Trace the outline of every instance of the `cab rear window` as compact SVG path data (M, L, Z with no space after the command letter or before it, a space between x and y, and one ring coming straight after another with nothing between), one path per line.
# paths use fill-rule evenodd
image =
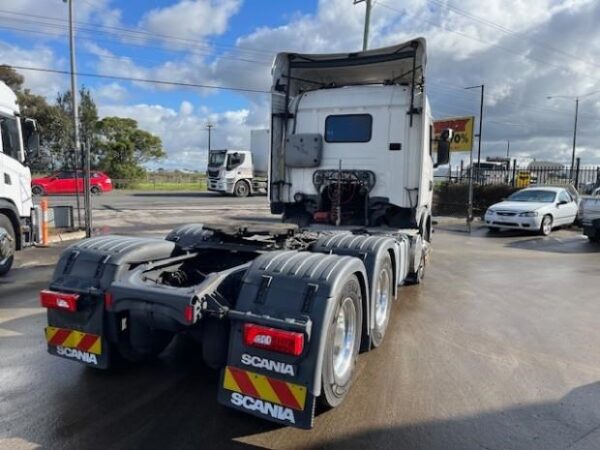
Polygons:
M326 118L325 125L325 141L331 143L367 142L371 140L372 130L372 116L368 114L354 114L350 115L331 115Z

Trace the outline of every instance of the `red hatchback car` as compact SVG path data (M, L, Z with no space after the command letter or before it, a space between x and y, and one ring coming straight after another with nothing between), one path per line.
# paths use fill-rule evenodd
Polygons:
M78 178L75 178L75 171L61 171L45 177L32 179L32 191L33 195L70 194L83 191L84 182L82 172L77 172ZM90 188L92 194L99 194L103 192L107 192L113 190L112 181L107 175L102 172L96 171L91 171Z

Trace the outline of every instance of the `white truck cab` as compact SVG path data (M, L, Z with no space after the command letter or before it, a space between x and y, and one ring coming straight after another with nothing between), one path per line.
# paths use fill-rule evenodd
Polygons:
M417 39L397 46L374 50L366 53L319 55L280 53L273 66L272 133L270 200L272 213L283 213L284 220L304 226L319 224L408 229L418 229L425 240L429 240L431 231L431 209L433 186L432 117L426 96L423 76L426 64L424 39ZM447 163L447 155L438 154L437 163Z
M31 119L21 118L15 93L4 83L0 81L0 136L1 140L0 153L0 275L7 273L12 265L15 250L19 250L33 242L31 222L33 205L31 191L31 173L26 164L28 158L39 150L39 138L35 121Z
M252 130L250 150L236 150L226 149L209 151L207 174L207 189L211 191L234 195L238 197L245 197L260 192L266 192L267 186L267 173L269 142L269 130Z

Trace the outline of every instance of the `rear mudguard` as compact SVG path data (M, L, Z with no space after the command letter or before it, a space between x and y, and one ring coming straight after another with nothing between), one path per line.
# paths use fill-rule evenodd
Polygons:
M122 277L132 266L150 261L170 257L175 251L175 244L166 240L137 238L116 236L103 236L80 241L64 250L58 262L49 289L60 292L80 294L77 312L70 312L54 309L47 309L48 326L46 332L49 353L78 361L97 368L107 369L110 365L112 347L109 343L117 341L122 331L122 326L119 315L105 311L104 295L114 281ZM100 342L89 345L96 336Z
M236 306L238 311L287 320L291 323L295 321L303 321L307 324L304 349L299 357L268 351L244 345L243 329L248 320L232 320L227 366L222 373L222 380L219 392L219 403L279 423L304 428L311 428L313 423L315 402L321 393L321 373L329 323L331 323L337 297L348 277L356 275L360 281L362 302L368 302L367 274L363 262L355 257L291 251L278 251L264 254L254 260L244 277L242 288Z
M376 288L376 280L382 256L389 255L391 260L394 280L393 287L393 294L396 298L397 290L397 285L401 284L406 276L409 264L408 255L409 242L407 237L402 235L397 238L382 236L354 235L350 233L337 234L321 237L312 247L312 251L316 252L355 256L363 261L366 270L370 295L371 301ZM363 325L361 345L361 351L368 351L371 346L371 331L374 327L375 313L374 315L375 301L363 304L364 308L363 313Z

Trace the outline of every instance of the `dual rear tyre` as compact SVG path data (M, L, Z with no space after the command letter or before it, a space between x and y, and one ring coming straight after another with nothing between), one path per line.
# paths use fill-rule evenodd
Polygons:
M322 378L323 392L321 398L322 402L326 408L333 408L342 403L351 385L355 370L356 362L361 345L361 337L363 330L363 300L359 281L354 274L345 283L336 301L336 306L327 333L328 337L323 359ZM373 326L370 331L370 344L372 348L379 347L383 342L389 322L393 297L393 273L390 255L381 255L374 278L372 301Z

